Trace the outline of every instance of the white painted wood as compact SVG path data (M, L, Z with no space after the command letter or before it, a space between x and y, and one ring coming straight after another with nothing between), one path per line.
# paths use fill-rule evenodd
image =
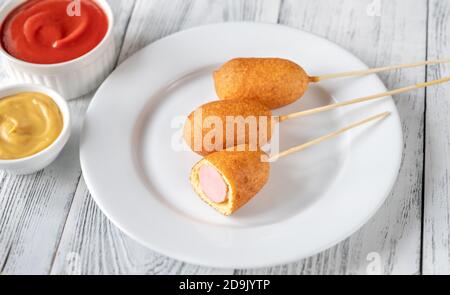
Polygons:
M316 256L290 265L251 271L240 271L237 273L278 274L366 274L369 266L375 265L366 259L370 253L375 252L375 259L380 259L380 272L386 274L416 274L420 272L422 172L424 92L420 91L394 96L401 116L405 145L402 165L399 177L387 201L374 217L359 231L350 238L335 247ZM322 0L311 1L305 0L284 0L280 17L281 23L315 33L334 41L352 52L370 66L381 66L425 59L426 45L426 16L427 4L425 0L399 0L395 1L343 0L332 1ZM381 74L380 76L389 89L424 81L425 68L418 68Z
M153 0L139 0L136 5L134 14L126 35L121 56L121 61L139 49L150 43L163 37L181 30L196 26L227 21L237 21L276 22L279 14L280 0L250 0L242 1L230 0L226 1L222 0L189 0L185 1L177 0L173 1Z
M230 272L225 271L201 268L184 264L157 254L141 246L117 229L100 211L91 197L84 183L81 182L74 199L73 205L64 232L52 272L54 274L182 274L186 273L193 274L225 274Z
M77 190L56 257L54 266L52 270L52 274L211 274L231 274L233 270L210 269L186 264L155 253L139 245L122 233L110 223L94 203L87 190L85 183L81 181ZM161 0L141 0L136 3L125 39L120 61L146 45L164 36L186 28L207 23L237 20L251 20L271 22L276 22L278 15L279 2L271 0L232 1L210 0L173 0L169 1Z
M170 0L136 0L115 0L110 0L117 16L115 32L121 50L120 62L147 44L176 31L201 24L234 20L249 20L281 23L316 33L334 41L353 52L371 67L421 60L426 57L427 14L428 18L428 59L448 57L449 47L448 37L450 5L448 1L430 0L314 0ZM59 159L49 168L35 175L16 177L0 172L0 274L40 273L73 274L226 274L234 271L203 268L176 261L146 249L124 235L104 217L92 200L80 175L78 155L78 137L81 120L92 95L70 103L75 123L75 134ZM405 144L404 157L399 177L388 200L372 220L353 236L340 244L316 256L288 265L255 270L235 270L240 274L365 274L370 263L367 259L368 253L379 253L381 261L381 272L388 274L416 274L421 272L421 228L424 121L424 90L394 97L401 115ZM444 85L427 90L424 230L423 235L423 274L450 274L449 226L448 145L449 106L446 99L450 86ZM390 89L425 80L425 69L418 68L381 74L383 80ZM450 65L429 67L427 76L430 80L449 73ZM0 85L11 83L0 68Z
M92 94L69 103L73 120L73 134L68 144L58 159L46 169L36 174L27 176L12 176L0 171L0 274L44 274L49 273L71 205L74 194L81 175L78 149L80 128L85 110ZM115 37L120 45L133 5L133 1L110 0L116 17ZM4 83L12 82L7 79ZM0 77L4 77L3 71Z
M426 122L425 161L424 229L423 236L423 274L450 274L450 205L449 201L450 189L449 183L450 179L449 171L450 163L450 132L448 128L450 124L450 85L446 84L432 89L428 89L427 94ZM428 55L430 59L437 56L450 56L450 42L448 38L450 31L450 1L444 1L430 0L429 5L428 22ZM443 65L438 67L429 67L427 75L428 81L438 77L450 75L450 65Z

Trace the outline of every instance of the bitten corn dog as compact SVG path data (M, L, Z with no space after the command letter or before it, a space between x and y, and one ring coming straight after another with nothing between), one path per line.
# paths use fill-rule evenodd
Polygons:
M309 83L317 82L328 79L355 76L360 76L394 69L415 67L425 65L450 62L450 59L436 60L405 64L384 67L358 71L354 71L318 76L308 76L304 69L296 63L285 59L277 58L236 58L222 65L213 75L217 94L220 99L227 100L231 99L236 100L256 100L271 109L275 109L292 103L301 98L308 88Z
M376 120L382 119L388 116L390 112L385 112L357 122L346 127L296 147L294 147L274 156L270 157L260 150L250 151L248 147L242 146L236 150L225 150L207 155L206 157L193 166L190 176L190 181L194 190L202 200L224 215L230 215L247 203L264 187L268 180L270 171L270 165L268 160L274 160L300 151L339 135L349 130Z
M224 215L230 215L244 205L265 186L269 177L270 166L268 162L262 162L261 157L265 154L261 151L248 151L248 147L244 147L244 151L225 151L213 153L207 156L194 166L191 173L190 179L195 191L201 199Z

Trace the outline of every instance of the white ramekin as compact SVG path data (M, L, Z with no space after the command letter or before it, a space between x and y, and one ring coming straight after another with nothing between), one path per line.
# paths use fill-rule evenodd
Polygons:
M63 117L63 128L60 134L52 144L40 152L31 156L14 160L0 160L0 170L4 170L13 174L29 174L34 173L44 168L54 161L60 153L63 148L66 144L70 136L71 130L71 125L70 114L67 102L62 96L55 91L44 86L29 84L19 84L17 85L9 86L0 88L0 100L5 97L23 92L37 92L45 94L52 98L59 108Z
M67 99L73 99L79 97L92 91L98 87L110 73L115 63L115 44L112 30L114 25L114 17L111 8L106 0L94 0L101 7L108 17L109 27L104 39L92 50L86 54L80 57L70 61L54 64L36 64L23 61L14 57L9 54L0 46L0 55L3 65L9 76L22 83L30 83L44 85L54 89ZM27 0L10 0L7 4L2 7L0 11L0 19L1 23L11 11Z

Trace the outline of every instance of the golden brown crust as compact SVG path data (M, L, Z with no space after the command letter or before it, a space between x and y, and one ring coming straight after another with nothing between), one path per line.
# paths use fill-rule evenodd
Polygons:
M245 99L256 100L262 103L272 110L292 103L300 98L308 88L309 78L306 72L300 66L295 63L285 59L275 58L236 58L226 63L214 73L214 79L216 91L221 100L241 100Z
M227 150L219 152L213 153L207 156L195 165L191 173L191 182L198 195L207 203L223 214L228 215L232 214L252 199L264 186L268 181L270 169L270 164L261 160L266 154L261 151L232 151ZM198 170L203 165L210 165L215 167L223 177L228 187L228 197L226 202L219 204L212 202L202 193L198 179Z
M249 144L253 151L270 141L272 134L272 130L274 123L271 111L263 105L257 102L251 101L226 100L224 101L214 101L203 105L189 115L184 128L184 139L193 151L203 156L234 146L242 144ZM242 121L241 130L246 132L237 132L239 124L234 124L234 132L230 131L230 124L227 125L227 116L235 118L241 115L244 120L248 119L249 124L243 125L247 122ZM215 116L222 122L221 126L215 125L211 125L206 121L213 122L212 117ZM220 134L216 134L217 136L210 137L214 132L215 128L220 128L222 136L220 139ZM201 111L201 118L198 112Z

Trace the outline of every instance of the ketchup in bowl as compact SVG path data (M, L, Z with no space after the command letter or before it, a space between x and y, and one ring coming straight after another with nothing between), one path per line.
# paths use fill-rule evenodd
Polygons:
M69 61L82 56L96 47L105 36L108 30L108 18L105 12L92 0L80 0L79 13L71 13L70 8L76 3L71 0L29 0L14 9L5 19L1 28L1 43L3 47L11 56L27 62L39 64L54 64Z

